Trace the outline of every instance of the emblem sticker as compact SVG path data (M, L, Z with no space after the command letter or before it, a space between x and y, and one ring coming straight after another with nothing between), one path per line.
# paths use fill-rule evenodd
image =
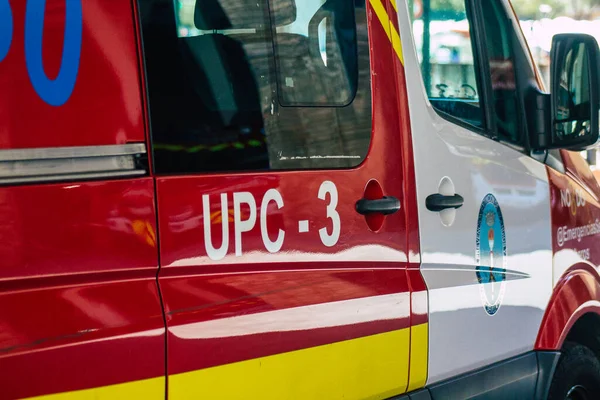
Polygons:
M506 243L504 223L500 207L496 199L492 194L487 194L484 199L479 210L476 241L476 269L477 279L480 285L480 292L482 303L487 314L491 316L495 315L498 311L502 303L506 286Z

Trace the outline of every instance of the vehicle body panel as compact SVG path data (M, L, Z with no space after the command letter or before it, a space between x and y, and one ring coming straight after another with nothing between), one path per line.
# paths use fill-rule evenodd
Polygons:
M553 280L554 290L553 297L547 308L544 323L540 331L536 345L537 349L560 349L571 327L585 313L600 313L600 300L598 268L600 264L600 246L598 246L598 235L600 235L600 191L597 180L580 154L566 151L561 151L565 169L564 173L548 168L551 186L552 222L553 248Z
M165 335L164 318L156 280L159 264L154 180L148 176L137 179L74 181L65 175L58 183L32 183L0 187L0 255L3 261L0 270L0 364L2 368L2 397L15 398L87 390L77 394L112 397L117 393L127 393L134 397L165 397ZM24 1L8 0L1 9L0 23L11 28L6 55L0 54L0 146L3 162L11 160L17 150L32 149L27 154L41 159L58 148L73 150L72 157L82 150L146 142L140 82L140 71L132 1ZM45 166L50 171L59 164L51 159ZM66 158L65 165L77 160L79 167L85 163L73 158ZM72 79L72 91L65 89L65 82ZM55 96L67 90L59 102ZM81 41L79 51L76 38L79 33ZM43 170L45 160L37 165Z
M371 64L372 106L372 139L367 160L353 169L154 176L151 160L143 159L145 177L0 186L0 397L179 398L387 398L429 386L455 393L454 377L502 363L507 370L520 361L532 375L540 362L530 350L558 352L573 325L586 313L600 314L600 245L600 185L579 153L561 151L562 173L527 154L446 120L433 109L425 93L406 1L368 0L366 7ZM151 159L150 117L137 1L68 0L8 0L9 15L0 1L0 25L10 16L13 27L6 56L0 55L0 151L145 143ZM501 283L478 281L478 231L484 199L492 193L502 211L505 252ZM77 60L74 88L61 105L41 88L31 57L31 43L41 43L41 65L47 81L60 81L67 63ZM448 224L449 213L433 213L425 208L427 195L438 193L445 177L466 200ZM399 198L401 209L393 215L359 215L356 201L383 195ZM77 4L81 5L81 54L74 58L64 49L66 32L77 28ZM499 307L489 316L485 304L490 288L503 291ZM32 21L44 22L38 42L32 39ZM502 1L515 30L519 25L508 1ZM531 58L538 90L544 90L540 76ZM517 42L526 48L522 33Z
M370 155L357 169L345 170L204 175L181 177L157 177L157 185L162 266L159 280L167 314L169 395L176 397L191 393L210 396L218 391L222 396L257 395L279 398L292 386L300 397L331 396L384 398L405 392L408 386L411 337L421 335L416 351L426 346L427 329L412 331L410 287L406 270L408 264L407 203L405 161L399 130L409 125L405 107L398 108L395 86L398 77L389 65L391 60L398 57L389 38L391 5L373 1L366 6L371 52L373 115ZM370 180L377 180L385 194L400 199L401 211L385 218L382 228L375 233L370 230L365 217L356 212L354 204L364 196ZM333 245L326 245L320 235L332 232L334 222L326 212L331 198L319 199L319 189L330 182L336 190L341 233ZM236 235L234 197L246 192L256 206L239 208L242 221L256 217L256 222L249 231ZM417 276L413 283L420 292L413 298L416 323L426 328L426 296ZM228 219L227 252L214 259L206 249L207 235L216 249L223 244L223 217ZM222 387L223 378L235 376L242 383L236 387ZM268 251L265 243L282 237L283 243L275 252ZM413 380L424 383L425 368L415 368ZM282 202L263 201L268 193L280 195ZM342 385L330 385L331 381L346 382ZM261 365L272 374L258 370ZM223 195L228 201L223 210Z
M30 4L30 15L43 15L42 60L45 73L48 80L56 79L60 71L66 69L69 63L62 61L66 14L65 1L50 0L39 2L8 0L12 12L13 30L12 41L6 57L0 61L0 149L38 148L121 144L145 141L135 28L132 22L133 10L131 1L81 1L82 12L81 57L73 61L78 68L74 89L66 102L60 106L50 105L36 93L29 73L32 56L26 57L25 47L33 42L33 33L28 33L29 43L25 39L25 32L31 32L36 25L32 22L26 30L26 7Z
M551 295L551 270L549 266L552 259L548 178L544 165L513 149L442 118L429 103L421 79L407 79L407 88L410 107L416 174L416 194L419 206L421 269L429 294L429 362L428 385L528 351L533 349L545 307ZM482 284L478 283L476 261L478 216L484 198L491 192L497 200L503 216L506 235L505 281L500 284ZM443 177L451 178L455 192L464 196L464 205L455 211L456 217L451 226L444 226L440 218L445 216L425 209L426 196L439 192ZM406 72L408 76L421 77L421 71L413 43L410 21L405 11L399 14ZM497 285L503 292L503 299L496 314L487 316L484 306L486 285ZM516 184L523 186L522 190L501 190L507 187L514 189Z
M164 329L162 312L155 279L158 266L152 180L147 178L142 180L25 186L0 189L1 246L0 251L3 262L0 271L0 363L2 367L2 397L11 398L77 390L155 378L164 383Z

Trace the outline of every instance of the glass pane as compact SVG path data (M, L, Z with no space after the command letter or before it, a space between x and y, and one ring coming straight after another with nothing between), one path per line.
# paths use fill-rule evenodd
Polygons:
M356 31L353 4L345 0L304 0L298 5L297 16L291 23L283 25L277 24L275 38L275 55L277 63L277 75L279 86L279 99L282 105L292 106L305 105L310 106L321 105L344 106L351 103L356 93L357 78ZM282 15L290 10L279 6L271 12L275 20L281 20ZM316 92L311 85L316 81L327 82L323 87L325 91ZM276 4L280 1L272 1Z
M155 170L159 173L184 173L265 170L349 168L360 164L367 155L371 136L371 101L366 9L364 1L328 0L139 0L147 75Z
M491 77L497 134L501 137L513 143L519 143L521 135L519 127L518 96L516 88L516 82L512 41L513 29L500 1L494 0L486 0L482 5L486 38L485 44L488 53Z
M420 63L427 93L432 104L436 109L480 128L483 124L483 111L480 104L479 89L476 74L471 27L467 15L465 1L446 2L423 0L422 7L413 22L413 30Z

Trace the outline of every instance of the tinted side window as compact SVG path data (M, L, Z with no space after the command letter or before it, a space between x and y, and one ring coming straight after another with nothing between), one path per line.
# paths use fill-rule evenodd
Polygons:
M521 143L519 105L518 101L517 82L515 68L515 58L512 47L514 30L499 0L486 0L481 3L482 8L485 34L485 45L489 62L492 89L494 114L498 135L507 140L514 143Z
M277 23L288 10L280 8L272 10L273 21L277 27L275 31L275 58L280 104L287 106L313 106L317 105L346 106L352 102L356 94L358 76L357 39L355 12L351 1L297 0L299 5L298 13L302 14L303 18L288 19L291 23L283 25ZM319 82L319 86L325 91L320 92L302 84L310 83L309 79ZM272 3L286 3L281 0Z
M144 44L155 167L156 173L186 173L228 171L346 168L360 164L366 156L371 138L371 95L365 1L324 0L139 0Z
M466 2L460 0L455 2L441 2L423 1L420 15L416 15L413 21L413 30L426 90L432 106L437 110L477 127L483 127L483 109L481 103L479 85L475 60L473 33L467 14Z

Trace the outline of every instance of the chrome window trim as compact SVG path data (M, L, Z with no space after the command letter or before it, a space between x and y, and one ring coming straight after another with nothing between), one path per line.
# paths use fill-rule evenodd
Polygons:
M145 175L148 171L136 160L141 156L147 153L146 145L142 143L133 144L69 147L20 149L0 150L0 184L14 184L65 181L124 177Z

